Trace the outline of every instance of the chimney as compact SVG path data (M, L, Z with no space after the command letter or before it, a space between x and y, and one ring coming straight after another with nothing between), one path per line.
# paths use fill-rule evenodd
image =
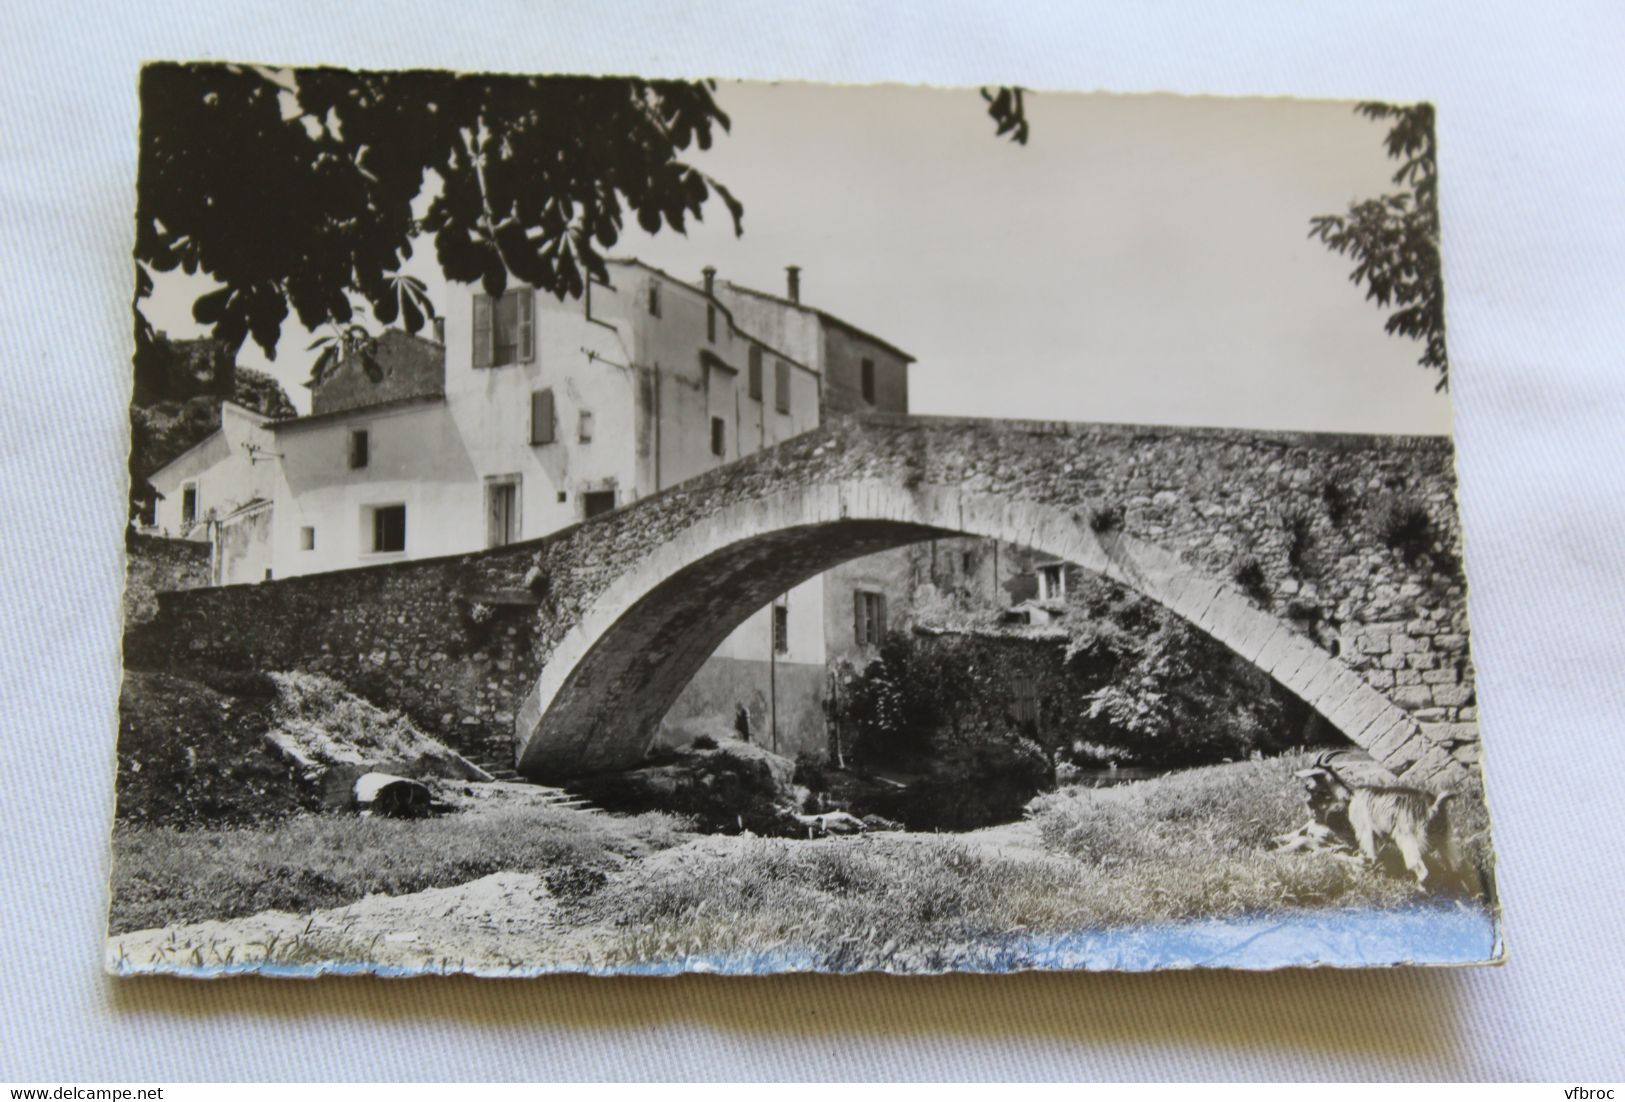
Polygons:
M800 279L801 267L789 264L786 268L787 278L787 296L794 303L800 304Z
M704 292L707 297L714 297L714 284L717 271L715 267L707 265L702 269L702 273L704 284Z

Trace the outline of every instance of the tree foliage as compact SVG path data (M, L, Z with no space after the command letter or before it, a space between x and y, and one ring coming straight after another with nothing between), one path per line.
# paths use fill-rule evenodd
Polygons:
M1102 746L1125 763L1181 767L1282 750L1301 741L1308 713L1303 705L1262 672L1195 627L1146 599L1104 580L1078 576L1070 586L1066 642L968 630L928 636L894 633L883 641L874 660L846 683L841 718L853 735L854 758L861 764L907 769L939 758L956 746L1034 744L1052 763L1070 759L1081 743L1079 762L1089 763ZM1018 697L1030 692L1032 713L1024 719Z
M1350 204L1347 213L1312 217L1310 235L1356 263L1349 280L1366 288L1366 297L1384 309L1392 309L1385 324L1386 332L1423 342L1419 364L1439 372L1438 390L1448 389L1449 368L1446 350L1437 189L1434 111L1430 104L1399 106L1366 101L1355 109L1367 118L1391 122L1385 143L1388 156L1401 165L1391 180L1402 190Z
M1018 86L1005 86L991 90L984 88L981 92L982 97L988 104L988 115L996 122L996 136L1007 136L1017 144L1025 145L1030 135L1030 127L1025 110L1025 100L1026 90Z
M716 82L465 74L432 71L358 72L327 68L276 70L248 65L163 63L142 70L136 257L137 347L153 339L138 306L154 290L149 271L203 273L222 285L195 300L193 317L234 349L250 337L272 358L284 323L292 313L308 330L329 329L336 335L322 348L329 357L352 353L364 339L351 329L364 309L376 322L418 332L436 311L423 283L402 271L419 239L430 236L444 277L500 294L510 277L563 298L580 296L589 279L607 277L603 254L617 244L629 218L649 234L699 221L713 197L722 201L736 233L742 232L743 206L725 186L687 161L689 150L706 150L731 122L713 98ZM1028 133L1021 88L984 92L1000 133L1024 144Z
M316 69L272 70L251 66L158 64L143 69L136 258L154 271L204 272L222 285L194 302L193 316L234 348L250 336L271 356L290 312L308 329L349 325L364 306L379 323L418 331L435 312L422 284L401 272L419 235L430 235L445 277L500 293L510 276L561 297L581 295L587 279L606 275L602 252L615 246L629 217L648 232L685 229L715 195L741 230L743 207L725 187L684 160L686 150L707 148L730 121L713 99L713 82ZM439 182L420 219L414 209L432 174ZM137 302L151 291L150 278L138 270Z

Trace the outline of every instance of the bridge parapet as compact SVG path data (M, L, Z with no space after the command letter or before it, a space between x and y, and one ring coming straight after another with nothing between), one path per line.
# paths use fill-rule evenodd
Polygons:
M1450 443L1444 438L1336 435L914 417L840 421L539 541L476 554L161 596L159 620L131 635L130 663L214 661L265 669L307 668L326 672L397 708L471 753L519 734L521 757L551 743L562 688L576 701L573 734L558 744L614 746L608 757L583 749L581 762L624 760L640 751L636 729L694 650L785 587L846 557L948 532L970 532L1039 548L1136 587L1228 642L1345 726L1387 720L1384 730L1363 732L1375 752L1412 774L1444 779L1477 760L1476 713ZM634 716L611 708L582 728L596 701L588 655L618 646L637 657L595 690L626 699L645 684L651 703ZM668 617L644 608L622 626L643 634L605 639L659 585ZM523 588L535 605L482 605L479 594ZM1364 692L1405 714L1402 724Z
M608 706L591 682L610 677L624 702L632 678L656 708L685 681L691 648L714 645L738 619L792 583L854 555L947 532L985 535L1044 550L1140 589L1241 650L1246 658L1306 667L1303 645L1336 660L1304 693L1336 723L1371 733L1395 768L1436 778L1457 775L1454 764L1476 760L1476 726L1450 444L1443 439L901 417L840 421L640 502L541 550L547 576L578 579L577 556L606 554L601 584L562 585L537 640L547 664L526 708L538 725L520 732L522 762L544 771L577 765L606 768L637 755L639 735L618 736L615 727L647 733L650 709ZM688 631L686 647L663 637L653 669L608 659L609 652L639 652L642 637L672 630L653 603L683 609L684 624L713 623L716 636ZM1417 721L1439 726L1418 738Z

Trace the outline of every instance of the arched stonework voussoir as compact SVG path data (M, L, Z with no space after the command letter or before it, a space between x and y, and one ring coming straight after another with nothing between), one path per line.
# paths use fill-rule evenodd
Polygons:
M627 767L642 759L660 718L706 659L738 624L778 594L847 560L920 540L952 535L980 536L1022 545L1100 574L1160 603L1251 662L1315 709L1343 735L1407 780L1440 787L1458 781L1461 768L1444 749L1433 745L1415 721L1351 669L1226 584L1155 544L1120 531L1093 532L1088 505L1057 505L921 482L852 479L791 485L719 508L651 548L592 600L578 621L545 653L542 672L516 718L516 762L523 772L540 778Z

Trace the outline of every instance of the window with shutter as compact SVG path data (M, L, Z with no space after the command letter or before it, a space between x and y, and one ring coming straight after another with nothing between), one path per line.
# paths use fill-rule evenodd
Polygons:
M748 369L748 394L751 399L761 400L763 396L763 355L761 347L753 345L749 350Z
M509 289L497 299L479 292L474 295L473 354L472 361L474 367L493 367L534 361L534 291L527 287Z
M506 293L505 298L512 295L516 301L517 357L519 362L528 363L534 361L534 292L529 288L519 288Z
M785 360L775 360L775 407L779 413L789 413L791 408L790 379L790 366Z
M531 404L531 444L536 445L552 444L555 440L555 412L553 391L549 388L532 392Z
M473 334L472 365L477 368L493 366L493 301L490 295L477 292L473 297Z
M789 649L788 640L788 606L783 604L774 604L773 609L772 631L773 637L773 649L778 654L787 654Z
M878 645L886 634L886 599L882 593L863 591L854 591L854 635L856 643L861 646Z

